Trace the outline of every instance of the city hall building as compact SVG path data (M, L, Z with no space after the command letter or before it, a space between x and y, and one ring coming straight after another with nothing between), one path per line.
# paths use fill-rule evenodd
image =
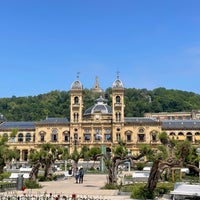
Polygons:
M200 140L200 120L178 118L177 120L161 120L149 114L145 117L128 117L124 116L124 110L125 106L124 99L124 85L118 75L112 86L112 105L107 105L107 100L103 97L101 88L99 86L97 77L93 90L92 91L100 95L99 96L91 107L87 108L83 111L84 102L83 93L83 86L78 77L72 84L70 90L70 119L64 118L47 118L43 120L35 122L10 122L5 120L3 116L0 116L0 135L9 138L8 145L13 149L19 152L20 157L19 161L28 161L28 157L31 150L40 148L41 144L46 143L51 143L57 145L61 145L69 149L69 152L73 152L74 148L76 148L80 150L83 145L87 145L89 147L104 147L106 152L112 152L112 147L122 140L125 141L130 154L138 153L138 144L148 144L155 145L159 144L158 136L161 131L165 131L169 136L179 140L190 140L194 145L198 145Z

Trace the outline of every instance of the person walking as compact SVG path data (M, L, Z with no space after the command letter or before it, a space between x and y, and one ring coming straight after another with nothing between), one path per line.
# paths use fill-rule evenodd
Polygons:
M74 172L75 180L77 184L79 180L79 170L77 166Z
M84 171L83 167L81 165L79 172L79 183L83 183Z

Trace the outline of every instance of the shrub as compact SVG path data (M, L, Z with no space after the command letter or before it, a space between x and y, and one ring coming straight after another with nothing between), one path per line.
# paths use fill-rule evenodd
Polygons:
M42 187L37 181L33 180L25 180L24 185L26 188L32 189L41 188Z
M130 184L122 186L122 187L121 191L126 192L131 192L131 197L134 198L143 199L147 198L147 199L151 197L152 198L156 196L160 196L164 194L168 194L169 192L173 190L174 186L174 183L164 182L166 183L158 183L156 188L153 193L149 192L146 187L145 188L146 183L138 183Z
M49 181L55 180L54 179L54 177L52 175L51 177L39 176L38 179L40 182Z
M118 189L118 185L109 183L106 183L104 187L101 189L113 189L111 190L115 189Z
M63 179L65 177L64 174L56 174L58 175L53 175L52 179L55 181L59 179Z
M145 168L145 163L139 163L141 162L137 163L136 167L137 165L137 170L141 170L139 171L143 170L144 166Z
M6 179L10 177L11 173L9 172L5 172L1 174L0 175L0 181L2 181L5 177Z
M154 193L148 190L149 189L144 186L142 186L140 185L139 187L135 188L131 194L131 198L138 199L153 199L155 195L154 194Z
M161 196L159 195L167 194L171 191L172 191L174 187L174 183L170 182L172 183L167 182L169 183L158 183L157 188L156 187L155 192L156 196Z

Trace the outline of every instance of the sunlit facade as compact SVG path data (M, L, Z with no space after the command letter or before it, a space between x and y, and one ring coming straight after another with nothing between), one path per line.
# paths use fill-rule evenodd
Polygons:
M167 120L163 121L152 117L124 117L124 110L125 106L124 99L124 85L118 75L112 86L112 105L108 105L107 101L104 97L102 90L99 87L98 81L97 77L93 92L98 91L99 97L94 103L94 105L88 108L83 111L84 104L83 91L83 86L78 77L72 84L70 88L70 119L64 118L47 118L43 120L35 122L10 122L2 120L0 126L0 134L5 137L9 138L8 145L20 153L20 157L19 161L28 161L28 156L31 150L40 148L40 145L47 142L61 145L68 148L71 153L75 148L80 149L83 145L87 145L89 147L95 146L102 147L108 152L112 152L112 147L122 140L122 141L126 142L129 153L132 154L137 153L139 144L148 144L155 145L159 144L158 135L163 130L167 132L169 136L179 140L188 140L197 145L200 140L200 120L189 120L194 123L187 123L187 125L178 122L174 123L174 120ZM186 121L182 120L181 122L185 123Z

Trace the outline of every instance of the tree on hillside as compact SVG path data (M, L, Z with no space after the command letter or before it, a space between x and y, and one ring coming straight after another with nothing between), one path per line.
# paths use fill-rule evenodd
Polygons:
M33 166L32 170L30 174L30 179L36 179L38 174L39 168L42 166L40 165L44 166L44 177L46 178L50 176L51 174L51 169L52 167L55 163L55 161L60 160L65 160L68 156L68 149L62 146L58 145L54 145L49 143L44 143L46 144L42 144L41 149L34 151L31 152L29 158L30 162Z
M151 91L145 89L125 88L125 94L124 98L125 102L125 116L129 117L136 116L143 116L144 113L149 112L164 112L187 111L196 110L200 108L200 95L195 93L178 90L170 90L163 88L157 88ZM59 91L55 90L45 94L39 94L38 96L18 97L13 96L12 98L0 98L0 112L6 117L8 121L36 121L47 118L45 116L54 117L65 117L69 118L70 114L70 93L66 91ZM94 94L88 89L84 89L83 91L84 107L83 111L93 105L94 105L94 100L100 96ZM111 105L111 100L112 88L107 88L105 91L105 98L108 99L108 105Z

